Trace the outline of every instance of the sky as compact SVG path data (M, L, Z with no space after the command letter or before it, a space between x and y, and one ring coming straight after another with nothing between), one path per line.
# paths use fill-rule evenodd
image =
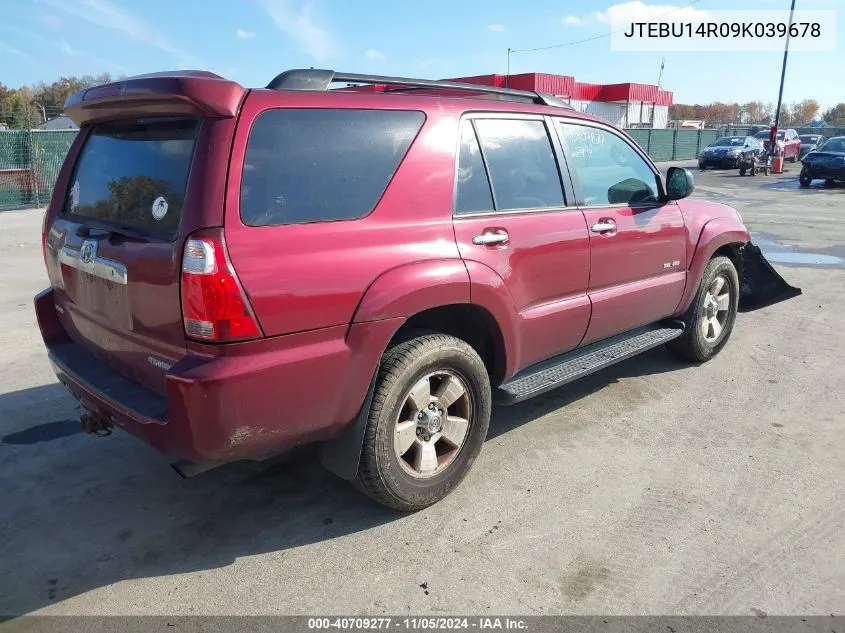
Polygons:
M263 86L284 69L313 66L344 71L435 78L507 72L507 48L511 48L510 73L541 72L570 75L581 81L596 83L657 83L662 59L666 60L660 86L675 93L675 103L744 102L755 100L776 102L782 59L781 53L611 52L610 19L612 15L653 16L703 10L788 8L789 0L698 0L692 7L680 8L690 0L625 1L597 0L271 0L0 0L4 10L0 28L0 83L13 87L41 80L49 83L63 75L110 73L127 75L183 68L208 69L249 87ZM791 52L783 98L787 103L813 97L827 107L845 100L845 0L797 0L800 9L839 9L836 20L838 50L834 53ZM595 40L532 52L519 52L526 49L570 43L591 38Z

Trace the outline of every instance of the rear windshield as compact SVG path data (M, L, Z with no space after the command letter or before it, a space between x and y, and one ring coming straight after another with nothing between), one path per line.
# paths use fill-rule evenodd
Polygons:
M158 118L99 124L89 134L77 163L65 204L65 210L68 214L171 239L177 235L198 125L197 119Z
M240 216L246 225L257 226L310 223L354 219L368 215L378 202L424 121L424 114L418 111L325 109L277 109L264 112L256 120L251 130L246 151L240 201Z

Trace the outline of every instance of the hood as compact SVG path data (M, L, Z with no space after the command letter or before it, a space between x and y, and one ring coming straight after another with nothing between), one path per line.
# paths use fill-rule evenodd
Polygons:
M839 158L845 158L845 152L839 151L820 151L816 150L809 153L804 157L804 161L812 162L815 161L822 161L826 162L828 159Z
M739 215L735 209L729 205L714 201L697 198L686 198L677 202L685 216L689 213L710 220L725 217L736 219Z

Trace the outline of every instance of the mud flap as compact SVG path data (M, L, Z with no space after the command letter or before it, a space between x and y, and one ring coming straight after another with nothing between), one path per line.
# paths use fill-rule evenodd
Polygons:
M320 461L324 467L338 476L349 481L354 480L357 475L364 436L374 395L378 373L378 366L369 386L365 400L354 423L345 429L340 436L321 445L320 454Z
M764 257L759 247L749 242L742 249L742 277L741 284L740 311L745 312L762 308L801 295L803 291L788 284Z

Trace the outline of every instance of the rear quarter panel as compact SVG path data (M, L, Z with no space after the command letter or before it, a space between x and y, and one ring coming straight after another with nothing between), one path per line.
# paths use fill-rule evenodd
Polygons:
M294 93L282 95L273 91L253 91L246 101L235 138L226 196L225 229L230 257L265 333L269 336L350 323L368 287L385 272L413 262L460 260L452 229L451 209L457 115L431 109L426 112L425 122L378 204L368 216L355 220L281 226L250 227L241 222L239 201L245 151L250 127L260 112L277 107L385 108L385 98L380 95ZM420 110L415 102L397 99L388 108ZM373 307L373 319L388 313Z

